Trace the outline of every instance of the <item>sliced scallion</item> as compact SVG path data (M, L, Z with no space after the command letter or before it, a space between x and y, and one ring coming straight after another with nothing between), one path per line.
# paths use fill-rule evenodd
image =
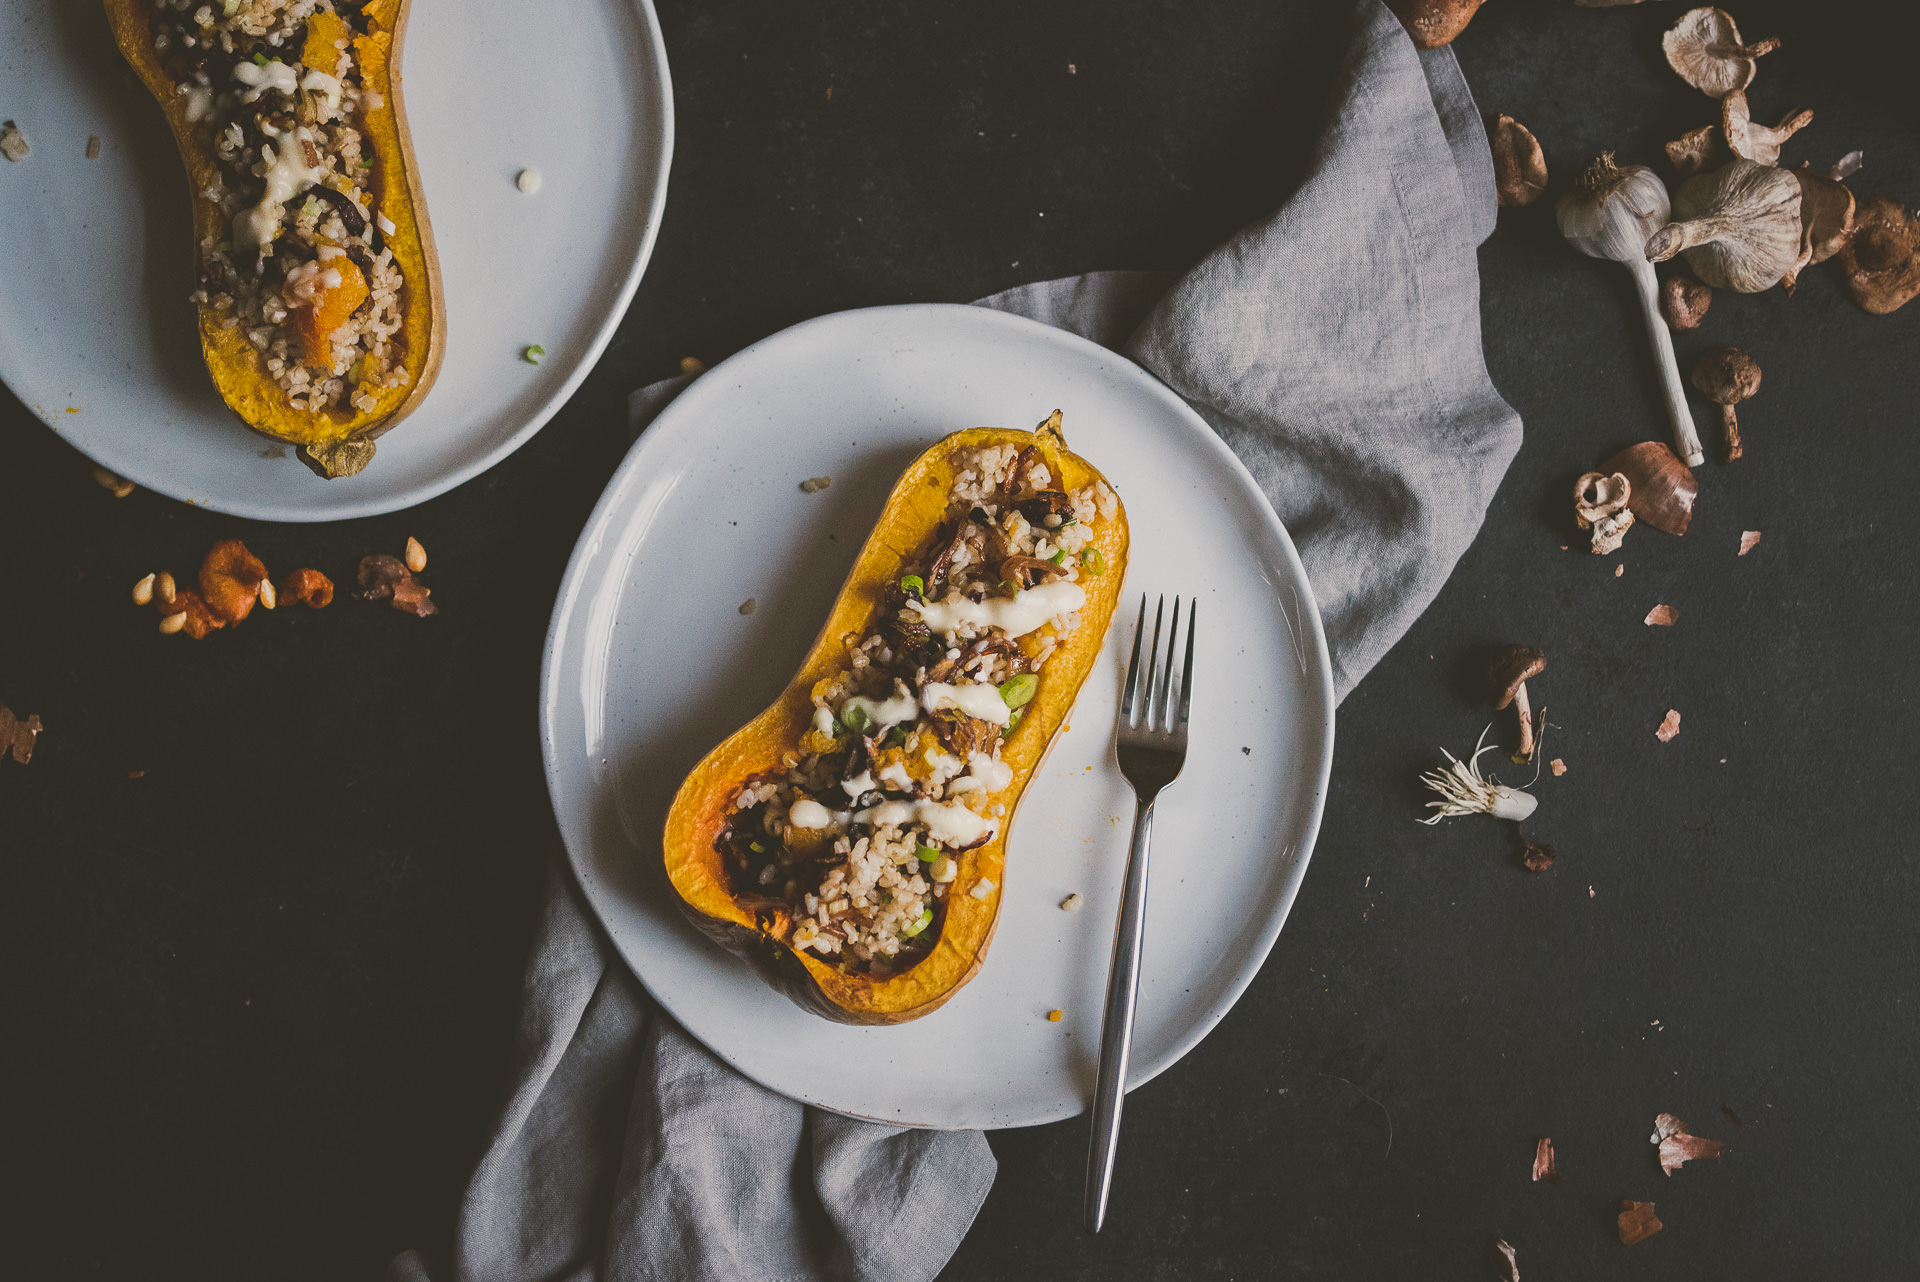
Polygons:
M1009 678L998 686L1002 699L1010 709L1020 709L1032 699L1037 689L1038 677L1033 674L1020 674Z
M539 365L539 358L546 354L544 347L537 345L530 345L523 350L522 359L532 365Z
M1091 574L1097 576L1102 575L1106 569L1106 561L1102 552L1098 547L1090 547L1082 554L1081 563Z
M916 597L924 597L926 586L925 580L919 575L910 574L902 577L899 582L902 590Z
M263 53L257 52L252 55L252 60L256 66L264 67L269 64L270 59Z
M910 939L916 937L925 931L932 921L933 915L932 909L928 908L923 910L913 923L901 929L900 934L903 939Z
M864 733L872 723L867 711L859 706L850 704L841 710L840 719L846 728L856 733Z
M1067 555L1065 549L1061 548L1056 550L1048 559L1052 564L1059 565L1064 564Z

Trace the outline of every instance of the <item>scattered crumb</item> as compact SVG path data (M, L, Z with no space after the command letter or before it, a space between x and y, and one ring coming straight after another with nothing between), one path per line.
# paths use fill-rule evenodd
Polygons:
M0 155L4 155L11 162L22 162L29 153L30 149L24 135L11 119L0 123Z
M1078 911L1082 905L1083 899L1079 893L1071 893L1060 902L1059 907L1062 911L1071 912Z
M1559 758L1555 758L1550 761L1549 766L1551 773L1556 777L1563 776L1567 771L1567 767L1563 760Z
M129 770L126 777L130 780L137 780L145 777L147 771L143 769Z
M1569 545L1564 545L1560 545L1560 550L1565 551L1569 551Z
M1743 1126L1743 1122L1736 1112L1729 1107L1723 1105L1721 1110L1724 1116L1733 1124L1737 1127Z
M101 153L101 139L96 134L88 138L85 149L85 158L90 159L97 159Z
M757 607L757 598L750 597L743 602L738 608L738 613L743 616L753 614Z
M1067 71L1069 75L1073 75L1077 74L1077 66L1073 63L1069 63L1067 66Z
M116 499L128 497L136 488L133 483L102 467L96 466L92 470L93 478L98 485L112 493Z
M1047 1019L1051 1022L1057 1023L1061 1022L1064 1016L1064 1011L1060 1009L1052 1009L1047 1014Z
M1538 1139L1532 1174L1533 1182L1545 1181L1559 1186L1563 1181L1556 1168L1555 1158L1551 1139L1545 1137Z
M21 721L5 704L0 704L0 754L10 753L14 761L22 765L29 764L38 735L44 728L38 715L31 715Z
M1517 1266L1517 1253L1514 1247L1503 1238L1495 1238L1489 1253L1489 1277L1495 1282L1520 1282Z
M1556 858L1554 847L1526 841L1523 857L1523 864L1529 871L1536 872L1544 871L1552 866Z
M679 365L680 370L683 375L696 376L704 372L708 368L699 358L691 356L681 358Z
M1672 1114L1662 1113L1657 1116L1651 1142L1657 1146L1661 1168L1669 1177L1687 1161L1719 1157L1725 1147L1723 1142L1695 1136L1688 1132L1685 1123Z
M1656 731L1656 738L1662 742L1669 742L1679 734L1681 715L1677 710L1669 709L1661 724Z
M821 476L807 479L800 483L799 488L803 493L812 494L827 489L830 485L832 480L831 476Z
M1743 557L1761 540L1761 531L1743 531L1740 540L1738 555Z
M1595 889L1591 884L1589 887L1589 896L1590 900L1595 898Z
M1247 755L1250 756L1250 746L1243 746L1242 749L1243 755Z
M1624 572L1624 563L1615 565L1614 577L1618 578L1623 576Z
M1664 1226L1654 1213L1654 1203L1622 1200L1617 1220L1617 1231L1619 1239L1624 1245L1633 1245L1660 1231Z
M1679 616L1677 610L1672 606L1664 604L1657 604L1649 612L1643 620L1644 624L1650 626L1672 626L1676 623Z
M532 195L539 191L543 182L543 177L537 169L529 168L520 171L516 177L515 184L519 191L525 194Z

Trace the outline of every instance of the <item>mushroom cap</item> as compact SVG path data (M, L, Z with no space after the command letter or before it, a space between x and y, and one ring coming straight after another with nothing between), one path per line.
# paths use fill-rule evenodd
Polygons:
M1661 300L1663 314L1670 327L1677 331L1695 329L1700 325L1712 301L1712 288L1691 277L1682 274L1669 277L1662 285Z
M1762 369L1747 353L1737 347L1716 347L1704 352L1694 366L1691 379L1695 387L1715 402L1724 405L1734 405L1754 395L1761 385Z
M1750 84L1757 70L1755 59L1777 47L1778 40L1765 40L1749 45L1743 43L1735 20L1723 9L1702 6L1685 13L1663 37L1662 43L1669 65L1688 83L1710 97L1719 98Z
M1664 149L1678 176L1683 179L1691 177L1718 159L1723 146L1720 126L1706 125L1689 131L1678 139L1665 143Z
M1494 659L1489 668L1490 681L1496 695L1495 710L1503 710L1511 704L1517 692L1526 681L1545 670L1547 663L1545 653L1530 647L1516 644L1507 646Z
M1499 206L1527 206L1544 193L1548 183L1548 173L1542 149L1532 132L1510 116L1503 113L1488 119L1487 128L1495 173Z
M1400 19L1419 49L1443 48L1464 30L1484 0L1390 0L1389 7Z
M1875 314L1889 314L1920 293L1920 221L1899 199L1879 194L1864 201L1856 211L1853 230L1835 256L1848 292L1862 309Z

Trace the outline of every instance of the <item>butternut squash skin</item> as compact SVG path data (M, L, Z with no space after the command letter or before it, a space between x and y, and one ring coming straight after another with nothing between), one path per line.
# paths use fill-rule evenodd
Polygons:
M1065 450L1056 415L1036 432L981 428L951 434L920 456L899 480L800 670L775 703L707 755L682 783L667 817L664 835L665 870L688 920L807 1010L838 1022L881 1026L914 1020L938 1008L979 972L995 928L1005 884L1005 846L1027 786L1063 725L1098 655L1122 589L1129 544L1125 508L1099 523L1093 543L1105 559L1104 572L1079 580L1087 595L1080 626L1051 654L1024 716L1002 744L1002 761L1014 771L1013 783L994 798L1007 808L1000 832L992 841L966 854L948 895L942 931L930 954L909 969L884 979L842 972L833 963L787 943L796 924L786 906L735 901L717 842L744 781L759 772L780 769L782 755L795 749L815 713L810 696L815 683L843 669L847 642L868 634L876 621L883 591L909 570L946 518L954 474L948 460L957 449L1003 444L1039 446L1053 476L1071 491L1104 477L1085 460ZM968 893L985 878L995 887L983 900Z
M364 85L380 93L382 105L365 110L359 123L373 166L362 183L395 230L384 237L402 274L401 304L407 384L379 390L374 408L346 415L295 410L269 375L242 327L222 328L220 314L209 304L198 305L198 325L204 362L224 402L251 430L297 447L302 461L324 478L352 475L363 469L375 452L374 439L397 425L423 401L437 377L444 356L445 312L438 261L403 106L400 66L403 39L411 0L370 0L363 8L369 33L355 37L354 48ZM193 210L193 251L198 275L201 241L226 235L226 220L216 204L200 196L219 171L216 158L187 117L187 105L153 47L153 0L103 0L119 49L159 104L173 132L186 173Z

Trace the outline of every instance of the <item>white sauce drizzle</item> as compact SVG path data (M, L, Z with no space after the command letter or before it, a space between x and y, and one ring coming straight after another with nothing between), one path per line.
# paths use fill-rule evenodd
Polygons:
M995 829L992 822L963 806L927 801L906 801L890 800L852 815L854 822L879 826L893 825L903 828L913 824L923 825L935 842L968 847Z
M1020 591L1010 598L991 598L977 603L957 596L933 603L915 600L909 603L932 631L950 636L963 625L972 625L977 628L998 627L1011 637L1021 636L1039 629L1056 616L1078 610L1086 603L1085 590L1073 582L1056 581Z
M896 683L895 694L879 702L861 695L850 697L841 706L839 718L844 726L847 722L847 711L852 709L864 714L870 724L861 733L870 735L878 733L896 724L909 723L918 718L919 706L903 683Z
M921 696L923 705L930 714L952 709L1002 727L1010 723L1011 711L996 686L987 684L952 685L934 682L923 686Z

